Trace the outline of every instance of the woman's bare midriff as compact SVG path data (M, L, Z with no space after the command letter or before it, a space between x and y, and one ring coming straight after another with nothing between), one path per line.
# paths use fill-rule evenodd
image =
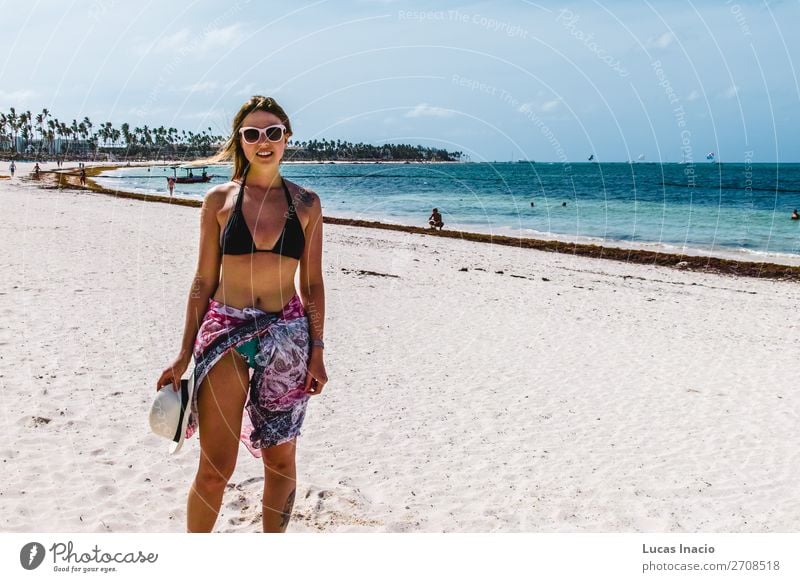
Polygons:
M222 259L219 284L212 299L235 308L254 307L267 312L278 312L285 306L296 292L295 283L295 275L300 261L274 253L259 252L248 255L224 255Z

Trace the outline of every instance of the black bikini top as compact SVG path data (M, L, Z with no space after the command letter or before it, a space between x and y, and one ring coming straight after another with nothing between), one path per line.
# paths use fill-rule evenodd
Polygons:
M242 209L242 203L246 178L245 174L236 201L234 210L232 211L221 237L220 244L223 255L239 255L257 252L271 252L299 260L304 250L305 242L303 230L295 209L285 180L282 181L288 209L283 230L273 249L257 249L254 242L249 228L246 223Z

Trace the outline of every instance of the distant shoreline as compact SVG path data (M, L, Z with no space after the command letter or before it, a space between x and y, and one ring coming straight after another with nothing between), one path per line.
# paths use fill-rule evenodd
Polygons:
M698 256L568 242L449 230L435 231L428 228L391 224L373 221L324 216L325 223L389 230L459 239L515 247L656 266L664 266L682 270L787 281L800 281L800 267L766 262L740 261L710 256ZM91 179L106 171L129 167L125 165L86 166L87 182L86 188L79 185L79 172L76 168L47 171L42 171L42 188L89 190L96 193L139 200L196 207L202 207L202 201L156 194L145 194L104 188ZM163 163L147 163L139 162L130 166L143 166L166 165Z

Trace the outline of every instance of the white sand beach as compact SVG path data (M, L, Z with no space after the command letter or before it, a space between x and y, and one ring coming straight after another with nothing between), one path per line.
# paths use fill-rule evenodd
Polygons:
M796 389L798 334L796 283L712 275L391 231L326 224L324 258L326 293L325 357L329 381L322 395L312 398L298 445L298 488L290 532L792 532L800 521L799 394ZM70 190L43 190L18 179L0 181L2 263L0 377L2 420L0 511L4 532L184 532L187 494L200 456L197 437L188 440L179 456L168 457L166 441L150 433L147 418L157 376L177 352L197 253L199 209ZM243 446L214 531L260 532L263 466ZM32 165L18 164L18 177Z

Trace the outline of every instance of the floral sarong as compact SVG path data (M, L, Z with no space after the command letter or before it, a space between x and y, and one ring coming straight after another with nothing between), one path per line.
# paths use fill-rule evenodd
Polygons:
M237 349L252 370L245 410L240 439L255 458L262 457L260 449L277 445L299 436L309 397L304 391L310 347L308 319L299 296L295 294L280 312L266 312L254 307L239 309L211 300L196 337L193 352L195 363L195 383L190 415L185 436L189 438L198 430L198 415L197 400L199 389L205 377L222 356L232 349Z

